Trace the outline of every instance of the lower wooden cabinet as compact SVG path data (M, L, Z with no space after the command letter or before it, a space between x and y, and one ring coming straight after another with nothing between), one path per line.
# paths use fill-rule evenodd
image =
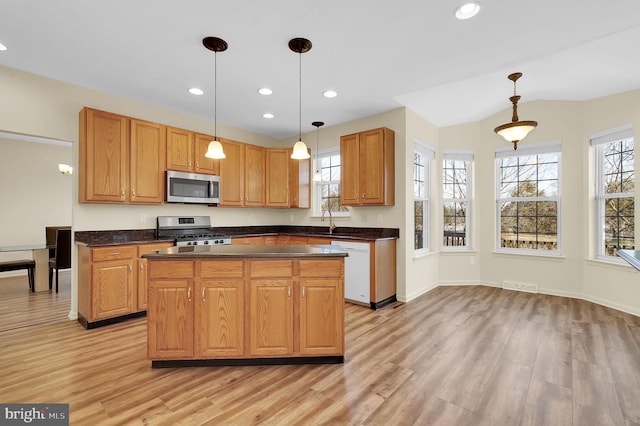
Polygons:
M230 358L238 359L303 357L308 356L344 356L344 258L321 259L173 260L149 259L148 350L148 357L153 360L178 360Z
M146 307L146 260L139 257L146 253L163 248L171 247L173 243L155 243L140 245L121 245L89 248L85 246L78 246L78 306L79 320L85 327L90 328L97 325L102 325L101 321L110 320L144 311Z

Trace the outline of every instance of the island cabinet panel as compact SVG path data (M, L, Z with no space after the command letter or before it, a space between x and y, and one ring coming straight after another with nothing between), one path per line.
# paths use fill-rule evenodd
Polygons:
M194 318L193 300L194 294L194 284L192 279L183 279L181 280L151 280L149 284L147 330L148 334L148 357L155 359L178 359L192 358L194 354L194 334L193 330Z
M305 355L329 355L343 352L344 344L344 335L340 330L344 330L344 312L342 279L308 279L300 280L300 354Z
M250 356L288 356L293 355L293 303L292 299L293 279L252 279L250 283L251 292L250 299Z
M203 279L196 282L197 295L200 299L195 302L195 358L239 357L244 354L244 281L241 275L238 279Z
M136 259L137 265L137 296L136 305L138 311L143 311L147 309L147 282L148 276L147 272L148 268L148 264L146 259L142 258L142 255L160 250L161 249L172 247L173 243L155 243L139 245L137 248L137 255Z

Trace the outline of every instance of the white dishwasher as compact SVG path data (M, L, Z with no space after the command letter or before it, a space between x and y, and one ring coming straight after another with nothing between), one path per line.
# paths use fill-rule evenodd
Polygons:
M361 243L338 241L332 241L331 245L339 246L343 249L348 252L349 256L345 258L345 299L351 301L364 304L370 306L370 243Z

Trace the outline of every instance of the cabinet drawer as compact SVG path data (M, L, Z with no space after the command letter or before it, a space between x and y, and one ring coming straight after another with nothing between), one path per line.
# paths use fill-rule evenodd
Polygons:
M311 259L307 260L300 260L300 277L339 277L342 275L343 265L342 259L326 259L322 260L316 259Z
M145 254L157 251L158 250L168 248L173 246L173 244L168 242L164 242L166 243L154 243L139 245L138 248L138 257L140 257Z
M253 278L282 277L290 278L293 274L293 260L252 260L250 263L250 277Z
M149 261L148 274L148 278L153 279L164 279L187 278L192 279L194 275L194 261Z
M135 246L112 246L108 247L96 248L92 249L92 261L97 262L113 260L130 259L134 257Z
M232 261L228 260L224 260L218 261L212 260L210 261L199 261L200 272L199 276L202 278L241 278L244 274L244 260L236 260Z

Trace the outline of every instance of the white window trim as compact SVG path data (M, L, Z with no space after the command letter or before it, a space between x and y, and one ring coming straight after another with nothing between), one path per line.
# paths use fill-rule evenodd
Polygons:
M495 154L495 185L496 207L495 211L496 225L495 243L496 253L506 254L527 255L554 257L562 257L562 190L562 144L559 140L527 144L519 146L516 152L510 147L501 147L496 149ZM558 195L555 197L527 197L527 201L557 201L557 249L555 252L547 250L531 249L522 249L501 247L501 230L500 203L521 200L521 198L499 198L500 190L500 158L542 154L547 153L558 153Z
M315 218L319 218L322 216L322 212L320 211L321 201L320 199L321 195L320 185L330 183L329 181L325 181L319 182L311 181L312 185L312 210L311 217ZM311 164L312 168L312 173L319 169L317 162L319 158L340 154L340 147L333 147L331 148L326 148L318 151L317 156L314 157ZM336 212L332 211L331 213L334 218L348 218L352 215L349 210L345 212ZM341 176L342 174L342 157L341 160ZM347 209L349 209L348 205Z
M431 252L431 204L431 183L432 179L431 175L432 163L435 158L435 148L428 144L418 140L414 140L414 153L417 152L425 156L425 198L416 199L414 194L412 198L412 206L411 211L415 213L415 201L420 200L425 201L426 207L423 211L423 248L419 249L415 249L415 245L413 243L413 257L419 257ZM415 235L415 216L412 215L413 230L412 235ZM412 154L411 168L413 171L413 156ZM412 191L414 178L412 173Z
M608 198L623 198L630 197L635 198L635 192L609 194L605 197L603 190L604 177L603 174L603 146L609 143L630 138L634 138L634 131L632 123L627 123L616 127L590 134L589 137L590 143L595 151L595 174L594 191L595 195L594 199L595 203L595 259L603 261L612 262L620 264L627 264L622 258L615 256L611 256L604 254L604 234L602 230L604 223L603 199ZM634 160L635 158L635 138L634 140Z
M467 251L471 251L473 246L472 235L472 211L473 205L472 201L474 152L472 151L453 150L443 152L443 164L445 160L454 160L465 161L466 165L467 183L467 197L464 202L466 203L466 227L465 240L466 242L464 246L447 246L443 244L441 238L441 249L446 252ZM443 196L442 203L449 202L461 202L460 199L450 199ZM441 214L441 228L444 233L444 218Z

